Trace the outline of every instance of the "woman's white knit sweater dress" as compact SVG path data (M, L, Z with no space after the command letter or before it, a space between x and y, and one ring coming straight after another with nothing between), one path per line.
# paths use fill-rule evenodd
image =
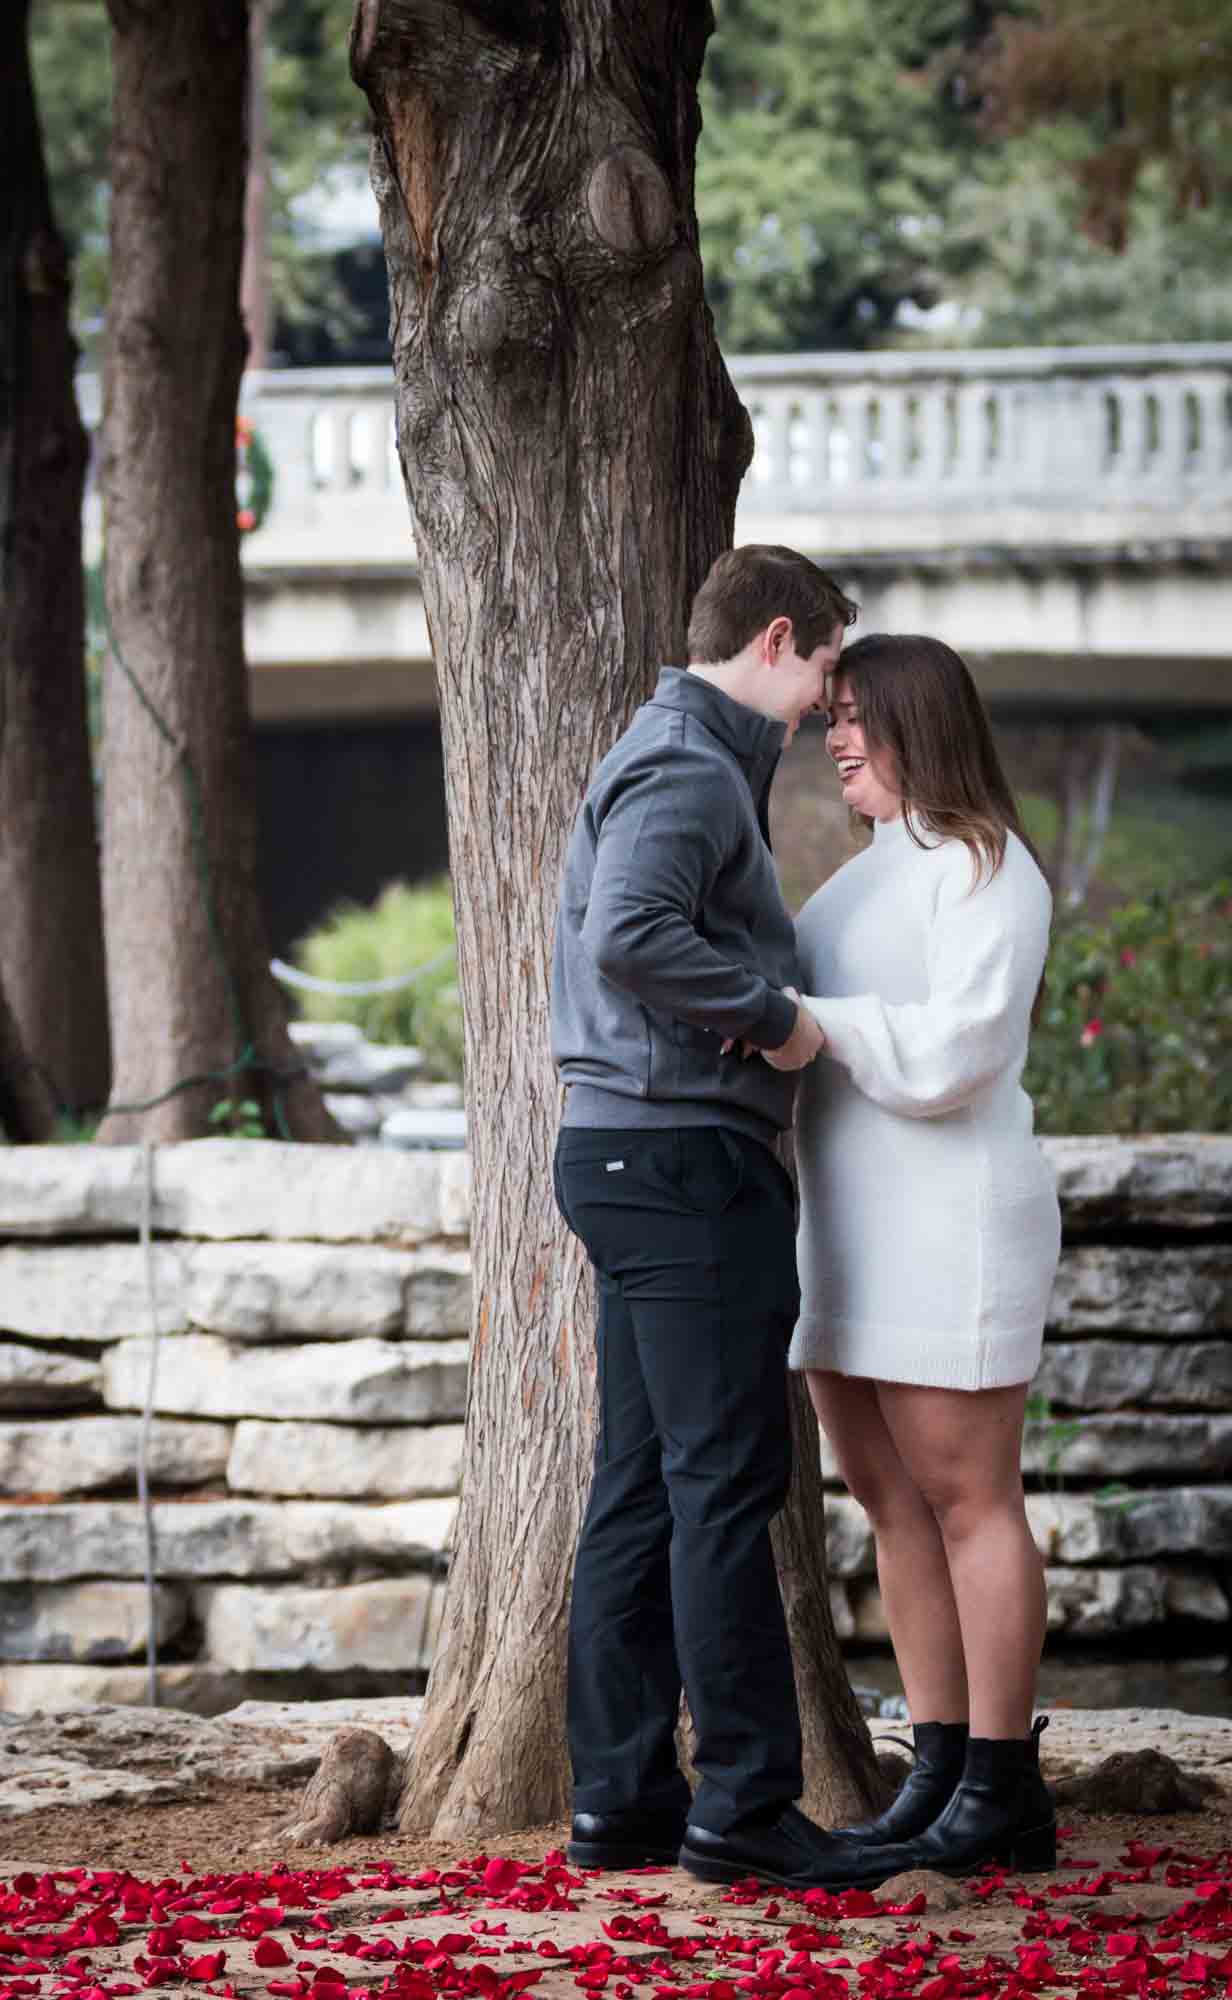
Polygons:
M877 1379L970 1390L1022 1383L1035 1374L1061 1235L1053 1174L1033 1134L1033 1108L1019 1081L1027 1053L1030 1015L1047 949L1051 909L1049 888L1024 845L1010 833L1001 869L976 881L971 853L961 841L927 835L921 848L901 820L876 825L872 845L839 870L806 904L797 925L806 1003L826 1033L827 1047L804 1073L796 1128L802 1214L798 1247L802 1301L790 1364Z

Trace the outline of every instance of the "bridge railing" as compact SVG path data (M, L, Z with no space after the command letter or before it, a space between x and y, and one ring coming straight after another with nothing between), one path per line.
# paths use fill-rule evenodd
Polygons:
M872 552L908 545L990 539L1053 543L1232 536L1232 343L1090 348L926 351L732 358L728 366L753 422L756 450L741 493L739 537L772 536ZM250 568L405 565L414 553L397 451L392 379L385 367L252 373L245 380L242 405L272 454L276 470L273 504L264 525L244 545Z

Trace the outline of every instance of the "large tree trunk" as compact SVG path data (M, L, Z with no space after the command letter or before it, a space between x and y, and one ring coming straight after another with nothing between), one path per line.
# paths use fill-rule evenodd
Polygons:
M562 850L590 771L652 685L660 661L683 661L686 606L712 560L730 540L738 482L750 456L750 428L718 355L704 301L692 194L698 75L712 16L701 0L358 0L351 59L375 116L374 169L390 275L400 451L416 532L439 685L466 1035L467 1093L474 1175L472 1237L476 1304L464 1488L443 1630L399 1817L444 1838L557 1819L570 1797L563 1737L564 1630L572 1563L593 1451L593 1301L582 1258L553 1210L550 1158L560 1103L547 1041L549 949Z
M15 1016L0 984L0 1135L10 1143L43 1143L54 1139L57 1118L56 1101L40 1071L33 1066L25 1050Z
M0 971L16 1033L54 1098L77 1110L106 1099L109 1066L101 907L84 676L84 604L81 545L87 442L75 401L68 258L54 221L30 71L27 34L30 0L13 0L0 14L0 288L0 547Z
M268 973L268 943L257 890L255 809L242 630L242 591L236 514L235 417L244 346L239 300L244 190L248 23L246 0L108 0L114 33L111 284L106 343L102 476L106 525L105 581L111 628L104 701L103 875L114 1064L112 1106L163 1097L147 1115L111 1111L102 1136L121 1141L139 1129L160 1140L199 1135L220 1100L258 1099L267 1128L302 1137L337 1136L288 1041L284 1004Z

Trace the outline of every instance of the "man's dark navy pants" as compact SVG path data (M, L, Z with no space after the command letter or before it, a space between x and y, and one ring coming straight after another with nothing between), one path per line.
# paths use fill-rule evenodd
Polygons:
M716 1832L796 1798L802 1790L799 1723L791 1660L768 1528L785 1498L791 1471L785 1353L798 1308L792 1191L787 1174L766 1145L730 1129L605 1130L565 1127L557 1140L555 1193L565 1219L586 1248L597 1276L600 1425L593 1484L577 1557L570 1627L568 1720L577 1812L687 1811L690 1799L673 1743L683 1682L694 1724L700 1785L691 1817Z

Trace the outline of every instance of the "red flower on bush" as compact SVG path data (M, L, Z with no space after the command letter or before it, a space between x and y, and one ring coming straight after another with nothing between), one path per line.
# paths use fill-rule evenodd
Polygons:
M1079 1037L1081 1046L1087 1048L1093 1047L1105 1030L1103 1022L1099 1017L1094 1017L1086 1022Z

